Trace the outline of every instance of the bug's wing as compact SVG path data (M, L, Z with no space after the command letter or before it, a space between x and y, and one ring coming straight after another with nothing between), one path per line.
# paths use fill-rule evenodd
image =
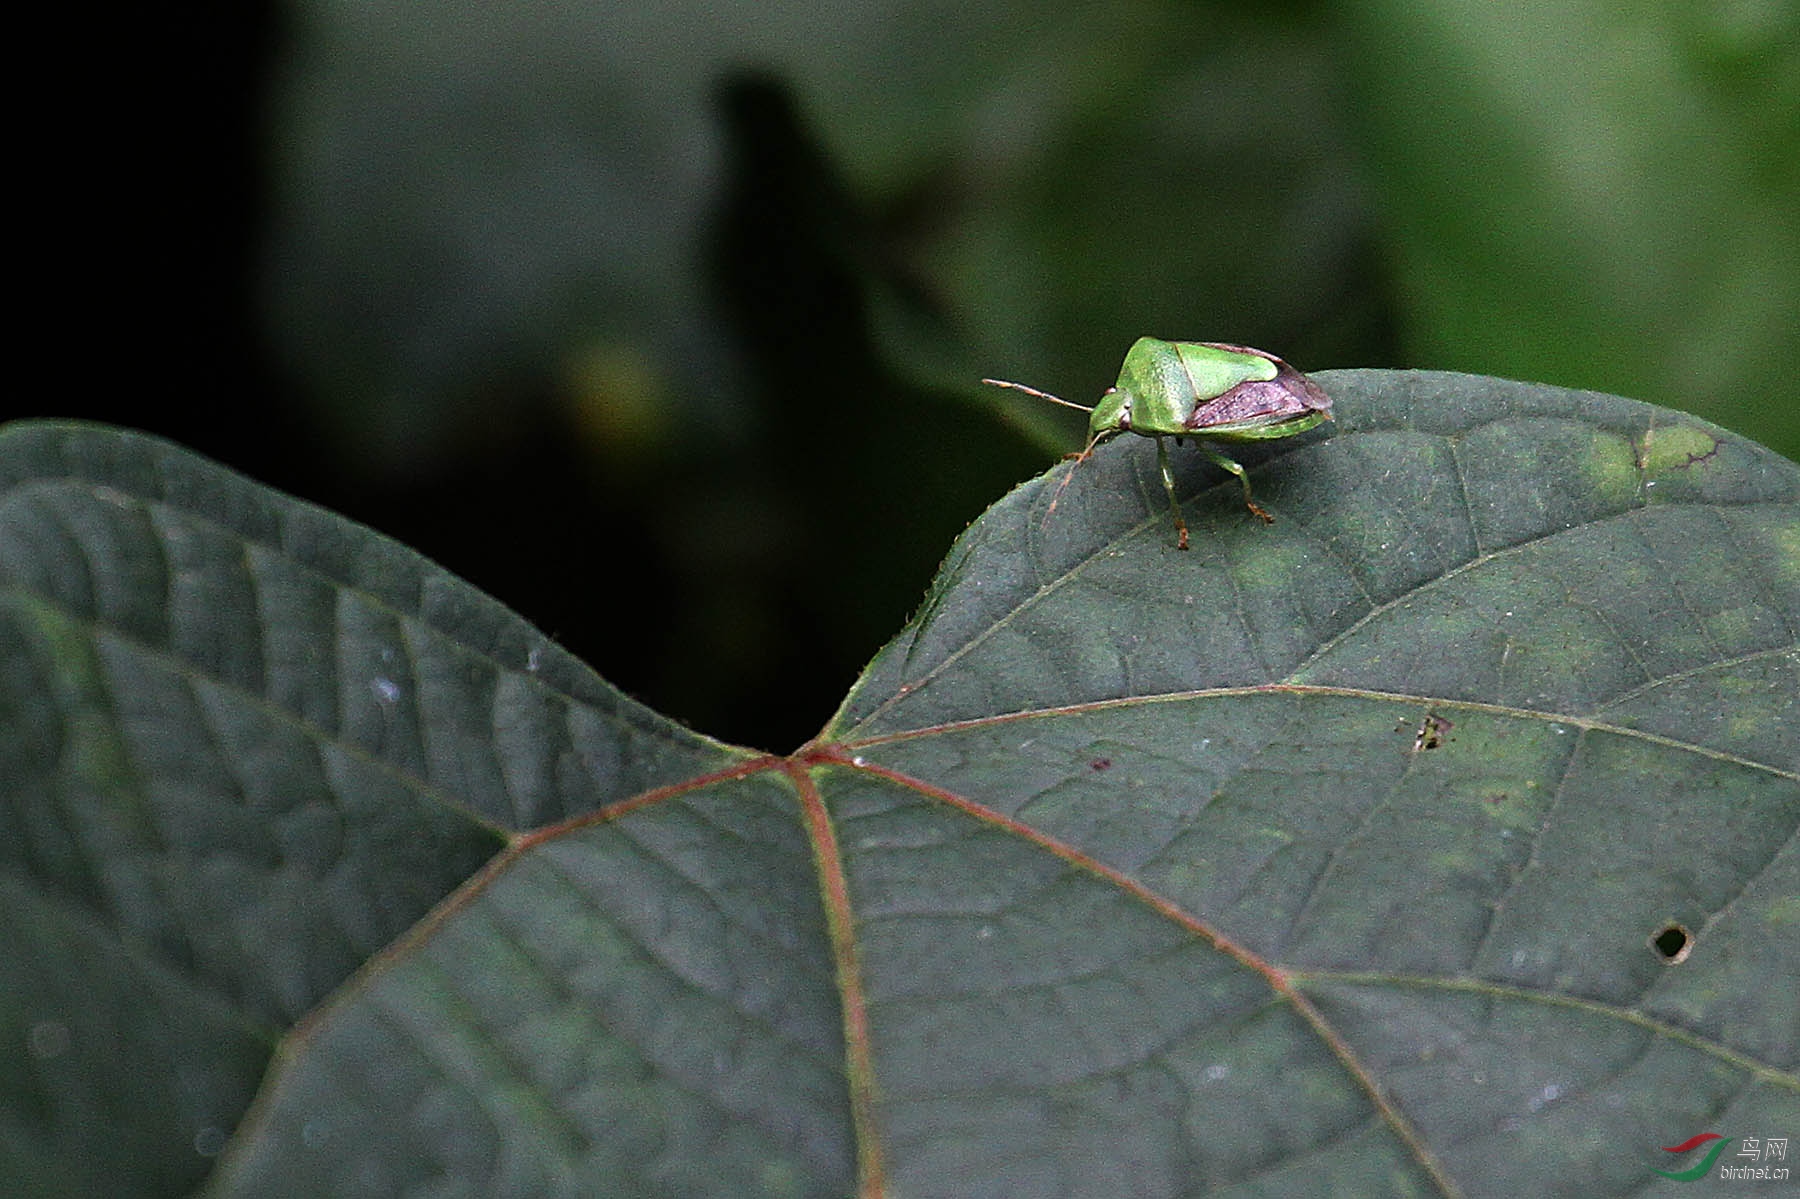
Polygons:
M1301 407L1279 380L1242 382L1222 395L1198 405L1183 423L1188 429L1199 430L1254 421L1265 421L1295 414Z
M1240 383L1221 395L1197 405L1184 421L1185 428L1198 431L1245 424L1271 424L1305 416L1310 413L1328 414L1332 401L1321 389L1303 374L1283 361L1260 351L1246 351L1270 359L1277 367L1277 376L1270 380L1252 380Z

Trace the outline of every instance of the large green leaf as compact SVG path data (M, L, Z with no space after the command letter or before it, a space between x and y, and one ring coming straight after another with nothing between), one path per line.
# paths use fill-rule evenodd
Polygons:
M1451 375L1337 372L1318 377L1337 400L1338 424L1253 455L1258 496L1280 519L1265 529L1196 454L1176 453L1195 549L1176 552L1148 442L1123 438L1081 467L1051 512L1055 472L1006 496L958 542L921 620L882 651L817 741L785 759L716 746L630 704L512 615L382 538L141 436L73 426L19 425L0 435L0 742L8 938L0 983L6 1171L42 1192L174 1193L212 1174L213 1194L1115 1195L1652 1194L1688 1136L1791 1137L1800 1115L1800 469L1694 418L1610 397Z

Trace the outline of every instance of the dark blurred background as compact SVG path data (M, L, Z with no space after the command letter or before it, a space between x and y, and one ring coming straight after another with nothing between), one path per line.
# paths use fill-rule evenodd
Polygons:
M1596 388L1687 409L1800 457L1800 6L1776 0L1269 3L695 0L529 1L211 3L70 31L68 45L98 46L24 112L52 116L28 137L28 239L54 263L27 291L27 347L59 358L49 391L25 387L6 415L79 416L155 431L408 542L525 614L629 693L711 735L788 750L820 728L861 666L913 611L953 537L989 503L1078 443L1079 416L974 384L998 374L1091 402L1137 335L1248 342L1311 370L1342 366L1431 366Z

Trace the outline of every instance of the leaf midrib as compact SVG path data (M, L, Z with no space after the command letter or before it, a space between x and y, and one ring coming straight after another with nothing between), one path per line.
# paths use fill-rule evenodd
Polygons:
M1605 733L1681 751L1788 780L1800 781L1800 772L1642 729L1613 724L1591 717L1470 700L1333 685L1290 682L1273 682L1246 686L1209 688L1135 696L1114 697L1071 704L1001 713L861 737L849 737L813 743L815 747L829 745L858 749L1025 721L1079 715L1133 706L1278 694L1356 698L1419 707L1470 712L1567 725L1589 732ZM1795 652L1790 647L1763 652L1777 654Z

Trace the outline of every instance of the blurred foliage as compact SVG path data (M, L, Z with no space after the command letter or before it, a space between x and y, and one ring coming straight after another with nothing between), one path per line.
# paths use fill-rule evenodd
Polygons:
M1727 0L1717 3L1532 0L1504 7L1463 0L1428 5L1362 0L1339 6L1340 56L1353 90L1358 135L1367 148L1403 298L1409 363L1583 386L1684 408L1800 458L1800 385L1791 367L1800 348L1800 7L1789 0Z
M1800 206L1800 17L1786 0L1710 4L1529 0L1525 7L1359 2L1066 4L673 0L517 3L290 0L272 45L258 155L269 165L258 256L269 415L305 462L200 447L407 540L518 608L627 690L712 734L783 750L814 732L858 669L917 603L951 538L988 503L1078 441L1079 417L973 384L992 374L1091 400L1137 335L1238 341L1271 349L1302 367L1436 366L1606 390L1691 410L1800 456Z

